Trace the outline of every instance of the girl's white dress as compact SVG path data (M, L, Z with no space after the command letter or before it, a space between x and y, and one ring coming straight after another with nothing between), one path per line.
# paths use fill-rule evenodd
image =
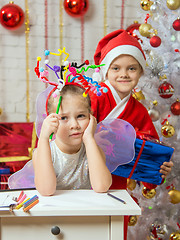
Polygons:
M57 181L57 189L90 189L91 187L90 181L89 178L89 174L88 163L84 144L82 144L81 148L77 153L73 154L66 154L61 151L57 146L55 142L56 141L51 141L50 144L52 158L53 164L55 170Z

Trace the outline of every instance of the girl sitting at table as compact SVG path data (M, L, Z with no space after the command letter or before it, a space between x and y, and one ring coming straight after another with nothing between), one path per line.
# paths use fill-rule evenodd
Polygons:
M56 189L92 189L96 192L107 192L112 182L111 174L106 165L105 155L101 148L97 144L94 137L97 123L95 118L91 114L91 105L89 95L87 97L83 97L84 89L79 85L75 83L69 83L64 86L60 92L60 96L54 98L52 92L49 94L47 102L47 116L43 122L40 134L37 148L34 152L33 156L34 176L35 185L40 194L45 195L51 195L55 193ZM54 141L48 141L52 133L54 133L56 137ZM58 112L56 111L59 103L60 107Z

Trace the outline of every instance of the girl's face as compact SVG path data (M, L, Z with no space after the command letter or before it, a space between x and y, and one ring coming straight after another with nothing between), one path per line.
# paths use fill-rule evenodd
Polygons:
M108 70L107 74L107 78L111 84L117 92L121 99L125 98L128 94L129 95L132 90L137 84L143 72L141 67L137 60L133 57L129 55L120 55L112 62Z
M83 134L89 123L90 117L90 115L87 104L83 96L66 94L68 95L63 96L63 98L59 112L60 119L59 124L58 130L56 134L56 143L61 150L62 151L69 154L76 153L80 148L81 147Z

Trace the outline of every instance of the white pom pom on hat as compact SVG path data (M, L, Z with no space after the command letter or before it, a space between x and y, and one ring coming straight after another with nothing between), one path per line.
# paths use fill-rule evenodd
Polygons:
M137 39L136 39L132 36L126 31L122 29L120 29L110 33L101 39L99 42L94 55L94 60L96 65L105 64L105 66L102 66L101 69L104 79L106 79L106 74L108 70L110 65L115 58L122 54L125 54L133 56L139 63L142 67L144 69L146 65L146 58L140 44Z

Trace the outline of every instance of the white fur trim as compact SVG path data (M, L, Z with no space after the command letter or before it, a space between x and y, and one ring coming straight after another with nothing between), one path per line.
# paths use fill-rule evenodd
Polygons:
M141 51L137 47L130 45L121 45L114 48L106 54L106 55L102 61L101 64L105 64L106 65L101 67L101 68L103 75L104 79L106 79L106 74L108 70L110 65L114 59L120 55L125 54L133 56L140 64L142 67L144 69L146 65L146 61Z
M118 118L118 117L122 112L126 106L126 105L130 98L131 94L131 93L122 100L120 98L116 91L109 82L110 81L106 80L105 83L110 89L115 100L117 105L116 106L106 117L105 119L114 119Z

